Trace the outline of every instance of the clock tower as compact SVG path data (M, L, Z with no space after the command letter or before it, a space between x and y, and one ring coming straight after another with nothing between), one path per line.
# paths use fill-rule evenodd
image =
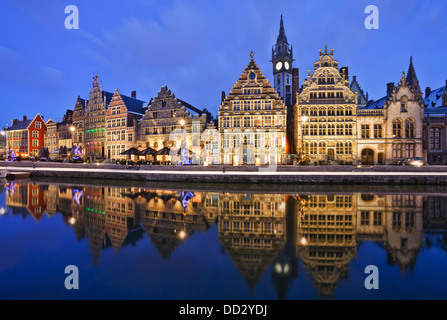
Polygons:
M280 27L279 33L276 44L272 49L272 56L274 83L274 87L278 94L282 97L283 101L286 106L292 106L292 65L293 59L292 46L289 45L285 33L282 14L281 16Z

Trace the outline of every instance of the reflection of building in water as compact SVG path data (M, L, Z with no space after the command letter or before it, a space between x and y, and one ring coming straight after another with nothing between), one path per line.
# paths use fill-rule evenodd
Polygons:
M63 185L58 187L57 204L57 211L61 213L63 216L65 222L67 223L70 218L72 214L72 209L73 195L72 188Z
M278 255L273 262L272 275L274 285L276 289L278 298L281 299L285 299L289 288L292 282L292 280L298 276L298 270L296 250L297 236L297 200L291 196L286 196L286 242Z
M390 207L390 205L387 201L388 199L386 195L378 195L363 193L361 194L356 194L357 208L357 240L378 241L385 241L386 232L385 234L386 227L385 222L386 208Z
M127 236L129 231L137 227L135 216L135 207L134 200L128 197L126 197L124 192L128 192L132 193L132 188L127 189L114 187L105 188L105 204L107 233L115 252L118 252Z
M216 223L217 221L219 210L219 194L217 193L211 193L209 192L204 194L205 199L204 208L204 217L210 227Z
M200 193L193 194L194 197L188 201L185 197L189 196L187 192L183 192L152 190L146 190L139 193L139 198L138 202L139 206L138 210L140 217L140 221L147 234L156 247L163 258L168 258L180 243L197 231L207 231L207 224L204 218L204 208L202 198L197 202L198 197L201 197ZM186 204L186 211L184 206Z
M58 186L51 184L45 186L44 201L46 205L46 212L48 216L52 216L58 212L57 208L58 200Z
M97 266L100 253L102 248L106 246L106 224L105 209L104 188L98 187L86 187L84 192L85 214L84 218L85 228L85 234L89 241L89 246L92 251L93 259L93 263Z
M9 182L6 188L6 205L11 208L13 214L21 214L25 217L28 213L33 216L36 221L40 221L44 214L46 209L45 205L44 196L44 192L38 184L32 183L23 184L21 183ZM20 208L25 208L27 212L24 211Z
M425 236L426 245L429 249L433 246L441 247L440 248L447 251L447 197L443 196L429 196L424 199L423 216L423 225Z
M85 206L84 201L85 197L84 192L84 188L72 188L73 199L71 209L71 216L68 220L69 224L73 226L76 236L78 240L82 239L85 235Z
M244 277L252 290L256 283L268 267L277 256L284 244L286 239L285 230L285 195L271 194L231 194L225 193L219 195L219 239L224 249L229 255Z
M345 280L347 277L348 265L351 259L356 256L356 198L352 195L309 195L306 200L305 208L301 208L302 203L299 204L298 212L300 212L298 219L298 251L302 258L304 267L313 277L315 286L318 290L320 296L327 297L331 297L337 285L338 278Z
M396 195L388 195L391 207L388 207L391 212L387 212L386 217L386 233L385 246L388 252L388 259L389 263L398 265L404 277L408 269L413 270L418 253L423 246L424 240L422 216L422 211L423 197L418 195L406 195L398 194Z

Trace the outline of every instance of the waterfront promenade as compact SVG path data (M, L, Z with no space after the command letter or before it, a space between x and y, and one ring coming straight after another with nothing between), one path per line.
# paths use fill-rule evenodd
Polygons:
M447 185L447 166L402 167L398 166L367 166L363 167L349 166L278 166L275 170L271 168L251 166L225 166L221 165L205 166L173 166L151 165L131 166L111 164L87 164L24 162L0 162L0 170L6 169L10 171L29 171L31 178L93 179L104 179L140 181L155 181L193 183L228 183L233 184L237 183L254 184L332 184L385 185Z

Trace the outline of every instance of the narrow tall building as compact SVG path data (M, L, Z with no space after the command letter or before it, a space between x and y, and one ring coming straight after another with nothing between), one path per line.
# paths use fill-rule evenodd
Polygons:
M285 162L286 132L286 107L283 102L255 62L253 52L247 66L229 93L222 102L218 111L219 115L219 130L223 144L221 155L223 163L236 165L243 164L273 164Z
M284 104L287 106L292 106L292 71L293 55L292 46L288 42L285 32L282 14L281 16L279 34L277 38L277 41L272 51L273 74L274 78L274 87L279 96L283 99Z
M85 157L90 160L93 161L98 158L105 158L106 154L105 138L106 136L106 118L107 110L113 94L102 90L102 85L99 86L98 75L93 77L93 83L92 88L89 89L89 100L85 112Z
M118 89L115 89L115 91L106 114L106 154L109 159L126 159L127 155L121 155L122 152L136 145L137 136L137 124L144 114L144 101L136 99L136 92L132 93L132 98L119 93Z
M325 52L319 51L319 58L314 64L314 71L312 75L308 70L308 75L303 84L303 89L298 96L296 120L297 130L295 143L298 149L315 164L335 160L341 163L351 163L357 159L357 139L356 120L357 94L351 91L347 74L347 67L338 69L338 63L334 58L333 49L329 53L325 45Z
M85 124L85 107L88 102L78 96L73 112L72 118L73 122L73 145L78 147L82 150L84 150L84 146L85 130L84 128Z
M286 142L286 154L292 154L296 153L296 149L294 135L295 130L294 115L294 106L296 102L296 96L299 85L298 68L292 68L293 60L294 62L292 46L288 42L285 32L284 24L282 14L281 16L279 32L276 43L272 49L272 58L274 85L275 90L282 99L287 108L286 129L287 133Z

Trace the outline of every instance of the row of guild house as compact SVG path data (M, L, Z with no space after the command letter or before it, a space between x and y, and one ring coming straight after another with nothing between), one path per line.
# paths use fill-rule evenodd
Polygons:
M427 88L423 96L412 57L407 72L396 76L396 83L388 83L384 89L385 97L371 101L360 86L355 75L350 80L348 67L340 67L334 56L334 50L320 49L313 70L308 70L303 83L299 83L299 69L294 67L293 49L287 40L282 15L276 43L272 48L273 83L269 81L257 64L251 51L249 61L234 85L226 95L223 91L217 119L206 109L198 108L178 98L165 85L151 101L137 99L135 90L128 97L116 89L113 93L103 90L96 74L89 90L88 101L78 97L73 110L67 110L62 122L49 121L42 123L45 139L26 140L26 147L40 144L31 152L35 154L42 143L53 153L62 152L62 146L67 150L81 150L83 158L93 161L100 159L146 159L171 160L173 155L186 155L195 163L239 165L246 164L284 164L306 159L315 164L337 163L346 164L358 162L369 165L385 165L408 157L423 157L431 164L447 164L447 85L434 90ZM29 122L23 123L15 119L12 127L7 127L9 146L19 149L18 130L26 130L28 136L43 135L26 129Z

